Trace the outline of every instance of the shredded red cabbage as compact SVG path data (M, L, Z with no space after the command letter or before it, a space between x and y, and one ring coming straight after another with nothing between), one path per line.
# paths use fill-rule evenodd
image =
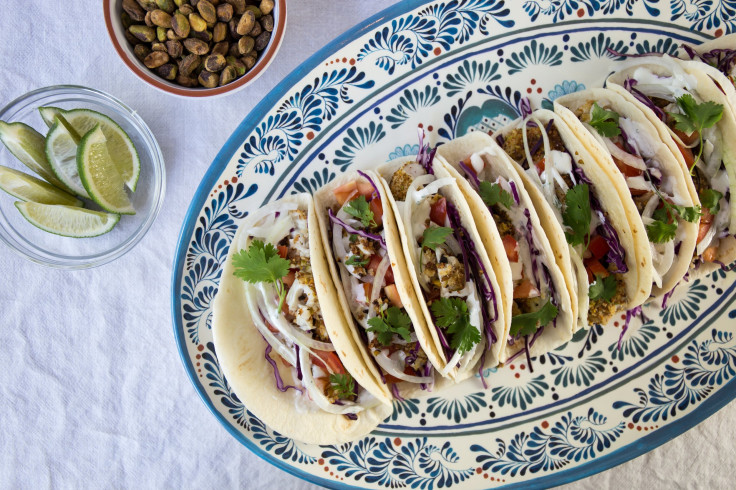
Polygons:
M618 340L617 345L617 349L620 350L623 338L625 334L628 329L631 319L634 318L637 314L641 316L642 321L645 321L642 311L642 306L638 306L627 311L626 314L625 322Z
M359 170L357 172L363 177L368 180L369 184L370 183L374 190L374 192L372 196L372 199L376 197L380 197L380 194L377 187L374 182L368 175L363 172Z
M731 66L736 62L736 49L719 48L700 54L697 53L693 48L684 43L680 45L691 59L697 59L716 68L727 76L730 75Z
M499 134L496 136L496 140L499 145L499 146L503 147L505 140L504 136L501 134Z
M403 401L404 401L404 399L400 394L399 390L396 383L391 383L391 391L396 400Z
M511 181L510 180L509 184L511 188L511 193L513 198L516 205L520 205L520 199L517 188L515 182Z
M436 152L436 148L430 149L429 145L424 146L424 132L422 128L418 128L419 140L419 151L416 158L416 162L422 165L422 166L428 174L434 175L433 166L433 160Z
M481 358L479 363L478 372L480 379L484 389L488 389L488 386L485 379L484 372L484 367L487 350L484 350L482 353Z
M357 420L358 418L357 414L353 413L346 413L348 414L344 414L344 417L350 420Z
M328 214L330 219L333 223L338 225L342 227L350 233L359 235L359 236L379 242L379 243L383 249L386 249L386 244L383 238L379 235L370 233L364 230L360 230L353 227L336 217L332 210L333 209L328 209Z
M679 281L673 288L664 294L661 306L662 309L665 309L670 298L673 295L676 288L679 284Z
M654 56L660 56L660 57L664 54L659 52L655 52L637 53L638 54L630 53L623 53L615 50L609 47L607 51L611 54L618 57L630 58L634 58Z
M624 149L628 153L635 156L640 156L636 150L633 145L630 144L628 135L623 128L619 126L619 129L621 133L621 137Z
M531 114L534 111L532 111L530 99L526 97L523 97L520 102L519 107L521 111L521 117L524 118Z
M300 348L299 345L295 344L295 349L297 361L296 365L297 371L297 377L301 382L303 378L302 367L301 369L301 364L299 361Z
M540 133L540 138L536 141L534 145L530 150L530 154L533 158L533 156L539 149L542 145L544 140ZM550 119L544 128L544 133L548 134L555 119ZM528 127L535 127L538 125L532 121L528 121L527 124ZM535 162L529 162L529 165L533 165Z
M616 269L610 272L617 273L624 273L628 272L628 267L625 261L626 252L621 245L616 231L607 220L603 212L599 208L596 211L601 222L596 229L599 235L603 237L609 246L609 251L607 254L607 258L609 262L615 265Z
M285 392L289 389L293 389L303 394L303 390L295 386L289 385L285 386L279 372L278 367L275 361L270 357L270 352L272 351L272 347L266 340L265 358L272 367L274 372L274 376L276 381L276 386L281 392ZM297 356L297 365L299 365L299 360Z
M642 92L635 88L638 82L634 79L628 77L624 83L624 88L630 92L634 97L646 106L655 113L660 120L665 121L666 117L665 113L662 109L658 107Z
M539 287L540 283L538 271L539 271L537 259L540 253L538 249L535 246L533 240L533 229L529 210L524 208L524 215L526 218L526 230L525 237L529 246L532 265L532 274L534 281L534 286Z
M480 186L480 181L477 176L475 172L462 161L460 160L459 165L474 186L475 190L478 190Z

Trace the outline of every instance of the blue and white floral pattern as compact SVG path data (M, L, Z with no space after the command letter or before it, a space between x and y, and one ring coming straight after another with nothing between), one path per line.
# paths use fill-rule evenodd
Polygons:
M660 443L675 433L670 425L695 410L710 414L715 393L734 398L736 366L736 309L730 306L736 293L736 273L722 270L680 284L664 309L659 302L648 305L619 342L624 317L576 333L571 343L531 361L521 357L506 366L486 370L488 389L484 390L477 375L458 385L395 403L393 413L369 436L349 444L319 447L301 444L266 427L231 390L218 364L211 333L212 303L217 292L221 268L240 219L264 203L295 192L312 193L346 171L417 153L416 128L422 127L431 143L440 143L472 131L493 132L518 116L528 98L534 107L551 107L557 97L599 85L624 54L663 53L678 55L681 43L697 43L711 35L736 32L736 2L730 0L657 2L653 0L469 0L429 1L409 0L348 37L330 52L325 51L291 76L241 126L228 143L233 153L216 161L197 194L183 228L173 287L175 331L186 367L203 399L238 439L274 463L324 486L354 485L376 488L483 488L491 484L526 483L547 486L563 483L558 470L580 469L589 472L607 467L607 456L624 447L632 457L643 450L633 443L646 431Z

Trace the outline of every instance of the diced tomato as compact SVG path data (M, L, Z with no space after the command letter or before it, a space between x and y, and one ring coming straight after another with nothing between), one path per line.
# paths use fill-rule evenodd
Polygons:
M384 374L384 378L387 384L397 383L401 383L403 380L400 379L395 377L395 376L388 374Z
M274 333L278 333L279 331L279 330L271 325L268 321L264 320L265 323L268 330Z
M387 297L393 306L400 308L402 308L403 304L399 295L397 288L395 284L392 284L384 287L384 291Z
M588 251L591 253L592 257L599 260L607 254L609 250L609 246L606 240L600 235L596 235L590 242L588 246Z
M717 245L713 245L705 249L702 255L702 258L704 262L712 262L716 260L718 250L718 246Z
M288 274L282 279L287 288L290 288L293 283L295 279L295 269L290 269Z
M617 158L613 156L613 160L620 172L626 177L633 177L642 175L643 171L639 169L630 166L626 164Z
M688 169L691 169L695 162L693 153L691 149L687 147L682 146L679 144L677 144L678 148L682 155L684 159Z
M382 258L379 254L375 254L371 256L371 257L366 269L371 275L375 275L377 269L382 260Z
M389 267L386 272L385 276L384 281L386 285L394 284L395 282L394 276L393 273L392 266L389 266Z
M635 196L634 197L643 195L651 191L649 191L642 189L630 189L630 192L631 196Z
M365 196L368 201L375 192L373 187L368 181L360 180L356 183L357 189L359 194Z
M541 160L535 163L535 165L537 169L538 174L540 174L545 171L546 166L545 165L545 160L543 157Z
M289 308L285 300L282 304L282 305L281 309L284 314L285 315L290 316L291 314L289 310Z
M369 204L370 210L373 214L374 220L378 226L382 226L382 220L383 212L382 203L380 198L376 197L377 198L372 199Z
M364 292L365 298L366 296L366 301L369 301L371 297L372 293L372 283L363 283Z
M446 199L442 197L435 202L435 203L431 205L430 214L430 219L435 223L440 226L445 226L445 223L447 215Z
M327 351L313 350L314 354L310 354L310 358L314 364L332 373L341 374L345 374L345 369L342 363L336 353L331 351Z
M463 162L467 167L473 174L475 176L477 176L477 173L475 169L471 163L471 159L472 158L468 157L464 159Z
M527 298L538 295L539 291L535 288L531 281L527 279L523 279L519 285L514 288L513 294L513 298L516 299Z
M515 238L511 235L503 235L502 238L504 249L508 259L511 262L518 262L518 244Z
M357 183L354 181L341 185L333 190L333 194L336 198L340 206L344 205L352 195L358 192Z
M288 248L287 246L277 245L278 255L282 258L287 258L288 252Z
M700 243L704 239L708 232L711 226L713 220L713 216L708 208L703 207L701 210L702 214L699 225L698 233L696 243Z
M692 145L698 141L700 136L698 131L694 131L693 133L689 135L686 133L675 128L671 128L673 132L684 144L688 146Z
M592 258L584 259L584 263L588 276L589 283L594 282L596 276L606 277L609 275L609 271L602 265L598 259Z

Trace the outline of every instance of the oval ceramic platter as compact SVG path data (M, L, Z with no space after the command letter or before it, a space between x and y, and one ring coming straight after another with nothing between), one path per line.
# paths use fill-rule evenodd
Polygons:
M697 424L736 396L735 273L723 271L679 285L666 307L650 304L635 321L620 349L616 347L624 318L578 333L570 343L527 364L523 358L488 373L490 387L485 391L477 377L440 393L395 403L393 414L365 439L340 446L308 446L273 432L247 410L230 388L219 367L211 333L212 302L218 287L220 270L239 220L265 203L294 192L312 192L349 169L371 167L399 156L417 153L417 126L423 127L432 143L440 143L474 130L493 130L516 117L526 96L534 107L548 107L556 97L588 87L598 87L621 58L607 50L629 54L657 51L679 55L681 43L695 43L736 30L731 1L700 2L635 0L457 0L448 2L407 0L390 8L334 41L289 76L241 123L212 164L194 198L181 232L173 278L173 317L175 333L184 365L206 405L238 441L271 463L302 478L328 487L409 488L478 488L500 485L549 486L568 482L608 468L650 450Z

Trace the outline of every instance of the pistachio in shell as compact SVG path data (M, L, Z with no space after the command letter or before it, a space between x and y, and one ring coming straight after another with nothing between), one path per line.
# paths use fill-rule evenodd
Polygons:
M159 9L160 9L170 14L174 12L176 8L176 6L173 0L155 0L155 2Z
M183 46L181 42L177 40L170 40L166 42L167 51L171 58L174 59L181 57L183 50Z
M176 83L182 86L191 88L197 86L198 82L197 78L187 76L180 74L175 78Z
M215 7L207 0L200 0L197 4L197 9L201 17L208 23L213 23L217 21L217 15Z
M262 27L264 31L272 32L274 27L274 20L273 16L269 14L270 15L264 15L259 21L259 22Z
M172 19L172 27L177 36L183 38L187 38L190 33L190 25L188 20L186 16L181 13L175 13Z
M212 88L216 87L219 83L219 74L215 73L205 70L199 73L198 79L199 83L204 87L208 88Z
M192 38L188 38L183 41L184 46L190 53L198 55L203 55L209 53L209 47L207 43L199 39Z
M149 55L145 57L144 62L145 66L151 69L157 68L167 63L170 58L168 54L164 51L157 51L153 50Z
M220 72L220 80L219 84L222 86L230 83L237 78L236 69L231 66L227 66Z
M234 68L237 76L242 76L246 72L245 66L240 60L233 56L227 56L226 59L227 65Z
M132 25L128 30L132 35L140 41L145 42L153 42L156 38L156 30L150 27L143 25Z
M177 75L178 69L176 65L171 63L167 63L155 69L156 73L163 78L171 81L175 79Z
M194 54L190 54L183 57L179 64L179 71L181 75L187 76L191 75L200 65L201 60L199 56Z
M263 51L266 47L270 41L271 33L267 31L263 31L255 40L255 49L258 51Z
M249 54L253 49L255 45L255 41L252 37L248 36L242 36L238 41L238 50L240 55L243 56Z
M254 25L256 24L255 20L255 16L252 11L246 10L239 20L236 30L237 34L242 36L248 34L252 30Z
M189 14L189 22L192 30L196 32L201 32L207 29L207 24L205 20L199 15L195 13Z
M243 14L245 10L246 5L246 1L244 0L225 0L228 4L232 5L234 10L234 13L239 16Z
M151 53L151 50L147 45L143 44L137 44L134 48L134 53L136 57L137 58L141 61L143 61L147 55Z
M273 11L275 2L272 0L261 0L259 6L260 9L263 14L266 15L270 14Z
M213 31L213 42L220 42L226 39L227 33L227 24L223 22L219 22L214 26Z
M233 16L233 6L227 3L224 3L217 6L216 11L218 21L227 23Z
M167 28L172 28L172 16L166 12L160 9L157 9L150 12L150 18L151 22L157 26Z
M129 15L131 19L135 21L140 22L144 21L146 12L135 0L122 0L122 9Z
M224 41L217 43L213 46L211 50L211 54L217 54L225 56L228 54L230 45L227 41Z

